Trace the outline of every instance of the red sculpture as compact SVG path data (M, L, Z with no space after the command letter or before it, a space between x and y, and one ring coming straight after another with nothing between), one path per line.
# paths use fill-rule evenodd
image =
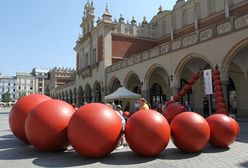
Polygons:
M170 125L171 129L171 134L173 143L181 150L185 152L198 152L204 148L208 143L210 136L210 129L207 122L206 121L202 116L196 113L192 112L185 112L176 116L173 120Z
M59 100L49 100L41 103L34 107L27 117L25 125L25 129L27 137L30 143L36 148L41 151L57 151L65 149L68 144L67 133L67 129L70 118L74 114L75 110L71 105L63 101Z
M140 110L132 115L129 119L126 125L125 136L130 148L137 154L143 156L156 156L158 155L165 149L169 142L170 136L170 128L168 123L166 119L159 113L153 110Z
M45 95L39 94L34 94L26 96L25 96L20 99L15 103L10 112L9 117L9 125L11 130L15 136L21 140L26 143L29 143L26 136L25 131L25 122L27 115L32 109L34 107L40 103L44 101L51 100L51 98Z
M221 114L215 114L213 115L212 115L206 119L209 125L211 133L210 142L213 146L221 148L225 148L229 146L232 142L233 143L237 136L237 128L233 119L225 115Z
M69 141L75 150L84 156L93 158L106 156L114 150L117 145L120 135L122 128L122 124L120 118L117 113L117 112L108 106L104 104L96 103L91 103L80 107L78 111L73 115L69 123L68 130L68 135Z
M175 116L185 111L184 106L179 103L173 103L169 105L166 107L166 109L164 115L166 119L167 119L169 123L172 121Z

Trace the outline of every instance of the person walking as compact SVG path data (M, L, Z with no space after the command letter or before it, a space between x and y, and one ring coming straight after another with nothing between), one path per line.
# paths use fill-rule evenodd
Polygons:
M149 109L149 107L147 103L146 102L145 98L141 98L139 102L140 102L140 106L139 110L145 109Z

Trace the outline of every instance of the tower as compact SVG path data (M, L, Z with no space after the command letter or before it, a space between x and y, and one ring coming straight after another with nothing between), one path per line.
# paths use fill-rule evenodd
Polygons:
M95 16L94 13L94 9L95 9L93 5L93 1L92 0L90 4L89 1L90 0L88 0L84 7L84 15L82 19L82 24L79 26L82 27L82 34L85 35L92 31L94 27L94 20Z

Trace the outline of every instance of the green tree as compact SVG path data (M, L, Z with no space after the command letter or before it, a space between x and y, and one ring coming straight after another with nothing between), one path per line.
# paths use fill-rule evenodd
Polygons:
M26 92L25 91L21 91L19 94L19 99L25 96L26 96Z
M4 102L8 102L12 101L12 97L11 99L10 94L11 93L7 92L3 94L2 97L2 101Z

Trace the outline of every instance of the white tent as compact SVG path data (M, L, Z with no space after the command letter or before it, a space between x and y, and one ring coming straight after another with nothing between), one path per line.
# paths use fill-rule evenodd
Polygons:
M137 94L129 90L125 87L121 87L119 88L114 92L104 97L106 98L103 99L108 100L113 100L128 99L137 99L141 98L141 95L139 94Z

